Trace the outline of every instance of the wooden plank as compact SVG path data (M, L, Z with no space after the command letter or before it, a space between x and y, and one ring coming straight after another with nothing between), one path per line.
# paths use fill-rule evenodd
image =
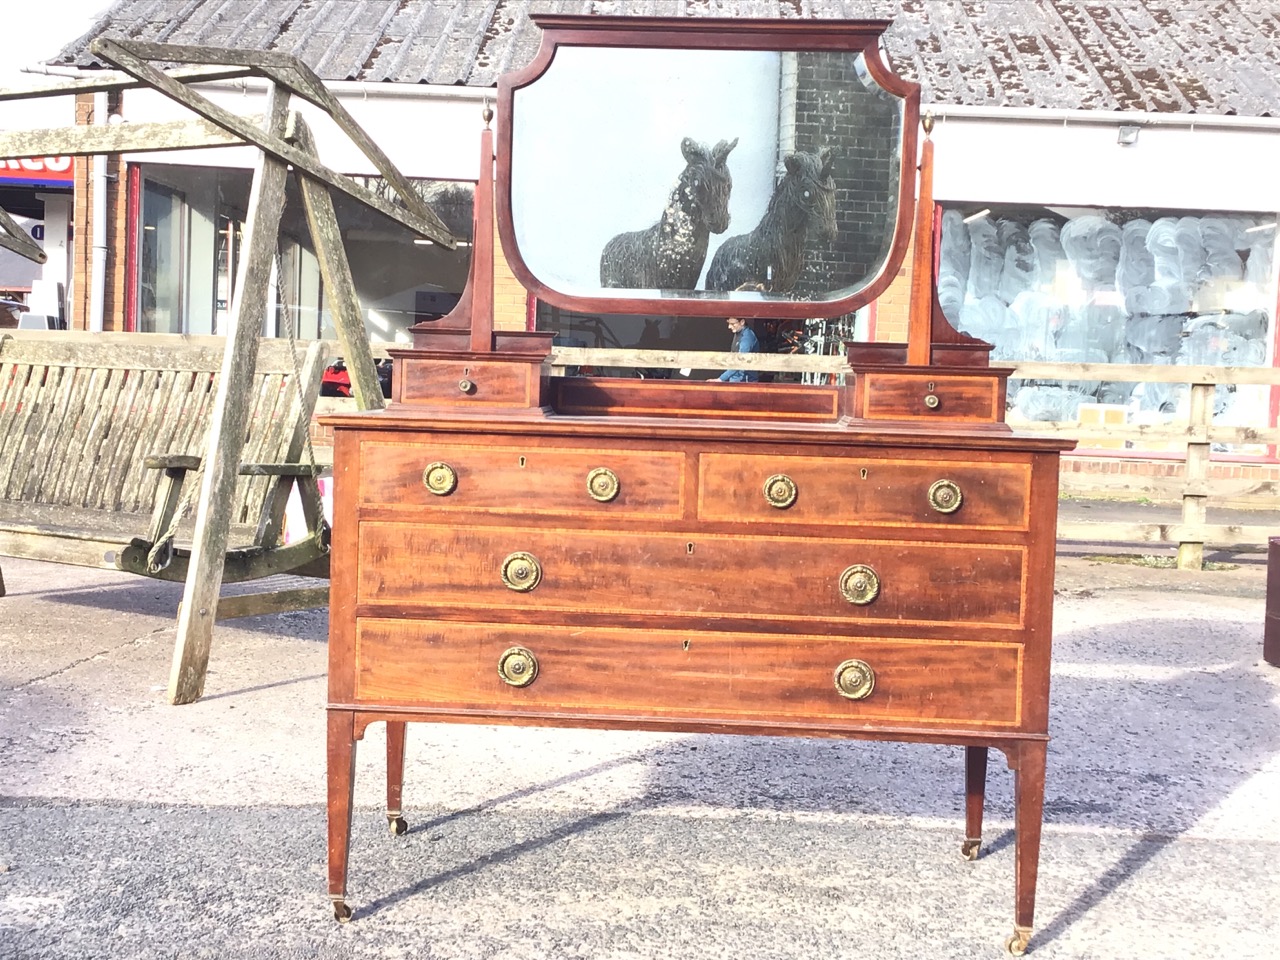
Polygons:
M63 458L56 455L60 450L59 439L65 430L69 429L78 413L70 407L75 391L76 370L60 369L57 389L49 399L46 420L37 442L33 462L39 468L29 471L19 498L25 500L38 500L45 478L62 470L64 466Z
M1139 440L1147 442L1169 442L1263 444L1280 442L1280 428L1265 428L1230 426L1194 426L1184 423L1083 425L1074 421L1036 421L1010 416L1006 422L1018 432L1068 437L1079 440L1085 446L1089 440Z
M1252 384L1280 385L1280 368L1266 367L1240 367L1124 364L1095 363L1091 364L1032 362L1017 362L1012 375L1016 379L1169 383Z
M449 249L455 249L456 240L438 219L428 220L396 206L346 177L335 172L282 139L283 129L275 133L266 133L245 119L224 109L155 68L130 52L122 42L100 37L90 43L91 52L113 63L194 112L212 121L258 147L278 161L291 164L299 171L346 193L356 200L374 209L412 231Z
M87 156L133 152L164 151L242 145L242 139L208 120L193 119L179 121L98 125L85 125L0 132L0 159L16 159L52 156Z
M153 445L151 439L167 418L173 415L174 390L179 374L171 370L137 375L141 382L134 403L126 413L111 452L104 501L110 508L118 511L135 512L139 509L141 489L145 486L148 472L141 463L148 451L142 449ZM153 503L148 499L146 506L150 507Z
M218 621L322 607L328 607L329 589L327 584L322 587L311 587L220 597L215 617Z
M1185 526L1194 527L1203 525L1207 519L1205 495L1190 490L1202 485L1207 481L1211 452L1211 444L1200 442L1187 444L1185 476L1189 489L1184 495L1182 506L1182 521ZM1199 426L1207 426L1212 417L1215 386L1196 382L1190 386L1189 411L1189 423ZM1179 544L1177 563L1179 569L1203 570L1203 542L1186 541Z
M79 366L118 366L128 369L154 368L159 369L220 371L227 338L220 336L125 332L53 331L15 330L5 331L4 360L11 356ZM286 340L273 337L259 337L257 369L261 372L288 372L292 370L291 348ZM330 356L340 347L337 340L320 340ZM303 350L310 340L298 340L299 347ZM387 352L383 349L377 354L385 358Z
M31 365L18 400L18 404L11 415L11 424L4 448L0 448L0 494L7 498L16 495L25 478L18 469L29 433L29 426L38 404L48 371L46 367L39 365Z
M1058 539L1091 542L1156 543L1171 545L1192 542L1220 548L1265 548L1269 537L1276 535L1273 526L1204 524L1192 526L1180 523L1169 524L1079 521L1059 521Z
M851 373L845 357L804 354L738 354L724 352L553 347L547 362L555 366L575 365L638 368L717 370L734 368L781 372L812 372Z
M197 510L190 573L186 579L168 690L170 703L188 703L200 698L203 689L231 522L230 512L247 415L246 392L253 378L260 330L266 304L284 204L287 167L281 159L264 151L259 156L253 177L240 270L236 281L227 347L216 394ZM277 137L283 133L287 117L288 93L273 86L268 94L266 131ZM137 76L140 62L120 62ZM155 72L148 67L141 75Z
M134 373L123 373L122 388L111 403L100 411L103 417L100 426L100 440L95 447L95 456L87 471L89 479L84 501L85 505L111 512L114 506L107 486L117 447L117 440L128 428L132 411L147 383L147 379L154 381L159 372L149 371L141 375Z
M300 182L304 207L331 312L351 380L352 390L360 410L384 409L385 403L369 343L363 312L346 255L331 196L327 187L304 176ZM292 137L302 150L315 155L314 140L305 122L296 115L291 124Z
M122 71L102 71L99 75L88 79L52 82L20 88L0 89L0 102L64 96L85 93L104 92L145 87L145 83ZM256 71L252 68L244 66L218 66L167 70L168 75L174 79L185 82L206 82L244 77L255 75Z

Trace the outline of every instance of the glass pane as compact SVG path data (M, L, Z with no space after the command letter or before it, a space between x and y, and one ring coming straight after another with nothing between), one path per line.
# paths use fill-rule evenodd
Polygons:
M897 212L905 103L873 82L859 53L561 47L544 76L513 93L511 171L512 223L522 258L535 277L553 290L576 297L709 297L760 285L753 297L820 301L843 300L867 286L888 259Z
M185 209L184 194L149 180L143 180L138 265L138 329L143 332L184 333L183 288L182 280L186 267L183 257Z

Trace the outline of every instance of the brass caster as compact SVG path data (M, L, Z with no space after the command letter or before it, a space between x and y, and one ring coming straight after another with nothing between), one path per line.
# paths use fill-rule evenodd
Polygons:
M1020 957L1026 953L1031 935L1031 930L1028 928L1023 928L1015 927L1015 932L1005 941L1005 949L1011 956Z
M981 845L981 839L967 839L962 842L961 848L961 853L965 860L970 861L974 861L978 858Z
M352 917L352 909L342 900L336 899L332 901L334 917L340 923L349 923Z
M388 823L390 831L393 835L398 836L404 835L408 829L407 822L403 817L397 816L388 816Z

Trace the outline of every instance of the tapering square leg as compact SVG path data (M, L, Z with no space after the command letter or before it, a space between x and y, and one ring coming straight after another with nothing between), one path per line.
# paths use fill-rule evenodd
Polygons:
M963 856L970 861L977 859L981 845L987 767L988 761L988 748L984 746L965 746L965 794L966 828L965 838L961 850Z
M402 815L402 800L403 778L407 723L402 721L387 721L386 728L387 770L387 806L386 815L391 832L396 835L403 835L407 830L407 824Z
M352 912L345 902L355 773L355 754L354 715L350 711L332 710L328 712L327 729L328 893L333 905L335 918L340 922L349 921Z
M1015 823L1016 835L1015 858L1015 932L1006 944L1008 951L1016 957L1026 952L1032 934L1041 837L1046 766L1047 743L1043 741L1027 741L1019 744L1009 752L1010 764L1015 774Z

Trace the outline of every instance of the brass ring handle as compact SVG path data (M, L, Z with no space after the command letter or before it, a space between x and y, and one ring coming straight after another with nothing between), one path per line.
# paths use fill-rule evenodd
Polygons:
M938 408L940 404L940 398L935 394L926 394L924 398L924 403L926 407L932 410Z
M511 554L504 559L501 568L502 583L510 589L519 592L529 592L539 584L542 574L542 569L536 558L527 552L520 551Z
M798 488L793 479L783 473L768 477L764 483L763 491L766 501L772 506L779 509L789 508L797 500Z
M526 687L536 679L538 672L538 662L533 652L524 647L516 646L508 649L500 656L497 668L499 677L503 682L515 687Z
M475 383L469 379L461 379L458 385L460 391L464 394L471 394L475 389Z
M963 500L962 492L956 483L947 479L940 479L931 485L928 492L928 501L931 507L940 513L947 514L953 513L959 509Z
M591 498L599 502L609 502L616 498L620 489L620 483L616 474L607 468L599 467L589 471L586 480L587 491Z
M423 483L432 494L439 496L445 496L453 492L457 485L457 472L446 462L434 462L427 465L422 474Z
M843 662L836 667L833 678L836 690L841 696L851 700L861 700L867 698L873 692L875 681L874 672L869 664L860 659L850 659Z
M839 582L840 590L845 599L856 605L868 605L877 598L880 587L880 579L872 567L862 564L854 564L845 569L841 575Z

